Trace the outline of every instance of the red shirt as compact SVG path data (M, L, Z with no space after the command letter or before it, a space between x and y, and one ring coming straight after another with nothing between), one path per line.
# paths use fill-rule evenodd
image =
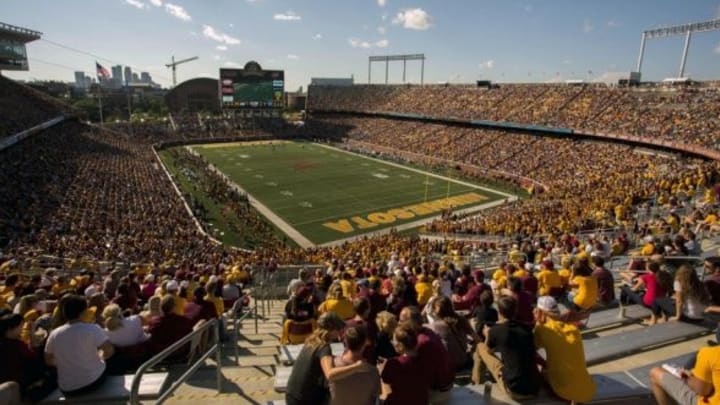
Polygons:
M644 282L645 286L645 293L643 297L643 302L647 307L651 307L655 299L664 297L666 294L665 290L658 282L656 275L651 273L647 273L640 276L640 279Z
M156 354L160 352L185 336L192 332L193 324L188 318L172 313L166 315L154 317L150 322L148 331L151 335L149 341L149 345L152 353ZM184 355L183 350L176 352L178 357Z
M418 356L422 364L426 380L433 389L443 390L451 387L455 376L455 366L452 362L448 352L440 337L435 332L428 328L422 327L418 335L418 343L417 348Z
M430 387L425 379L424 369L424 363L419 356L411 357L404 354L387 360L381 376L382 381L390 386L392 392L388 396L384 403L386 405L409 405L411 404L424 405L429 403L429 391Z

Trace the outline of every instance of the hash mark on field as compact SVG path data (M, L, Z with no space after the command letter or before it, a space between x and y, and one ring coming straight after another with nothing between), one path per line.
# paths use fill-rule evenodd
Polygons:
M371 165L368 163L362 163L361 165L366 167Z
M257 174L255 175L254 176L254 177L260 179L264 178L265 177L261 174Z
M245 168L244 171L249 172L253 170L252 168Z
M268 183L264 183L268 186L272 187L276 187L278 184L275 182L266 182Z
M411 178L411 176L406 174L400 174L401 179L402 178L407 179Z
M313 207L312 203L311 203L307 201L304 201L299 203L299 206L307 208L311 208Z
M295 195L290 191L288 190L284 190L279 193L286 196L291 196Z
M246 159L250 158L250 155L244 154L239 154L241 155L237 155L241 158Z
M385 168L379 168L379 170L385 172L389 171L389 169Z
M380 173L373 173L373 176L380 179L386 179L390 176Z

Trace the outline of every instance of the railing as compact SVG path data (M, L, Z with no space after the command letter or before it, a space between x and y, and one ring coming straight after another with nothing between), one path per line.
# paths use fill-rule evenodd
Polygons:
M239 346L238 342L239 338L239 328L240 324L252 314L254 318L254 322L255 334L258 334L259 329L258 326L258 307L257 309L258 301L256 297L254 300L254 306L250 309L244 312L238 317L240 311L233 307L233 344L234 348L235 360L236 365L239 365ZM236 306L238 302L242 306L242 297L236 301Z
M216 355L216 368L217 390L219 394L222 390L222 378L221 345L219 337L219 328L220 322L216 319L211 320L173 344L140 366L133 378L130 394L130 405L140 405L139 390L142 376L151 368L167 358L172 354L181 349L195 338L200 337L209 330L213 329L214 344L204 353L199 358L188 370L175 380L167 391L166 391L157 399L156 404L161 404L181 385L186 381L204 364L205 360L214 354Z

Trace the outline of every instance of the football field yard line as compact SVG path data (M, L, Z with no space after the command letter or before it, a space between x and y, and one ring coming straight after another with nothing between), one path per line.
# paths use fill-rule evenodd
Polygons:
M234 189L247 195L252 205L264 216L302 247L327 246L365 236L388 233L393 229L400 230L417 227L442 217L431 212L416 215L423 218L403 223L407 218L397 218L399 223L378 223L370 230L355 225L349 237L322 223L333 220L358 221L371 214L431 202L477 192L490 202L460 205L454 213L473 212L516 200L517 196L448 177L321 144L306 144L301 149L307 149L307 154L298 148L290 149L274 158L266 147L255 145L234 145L224 149L203 149L194 151L209 158L213 168L231 183ZM322 167L318 170L305 170L292 166L306 160ZM426 181L434 182L425 197ZM279 196L284 191L293 192L291 196ZM248 190L252 190L262 197L262 201ZM377 173L389 176L387 181ZM448 194L446 186L449 182L451 190ZM278 166L274 166L273 159L277 159Z

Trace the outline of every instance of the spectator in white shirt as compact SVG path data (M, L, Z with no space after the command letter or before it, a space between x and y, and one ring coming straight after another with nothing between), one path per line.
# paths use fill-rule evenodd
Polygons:
M145 341L150 337L143 331L142 320L139 315L134 315L124 318L120 307L115 304L111 304L104 309L102 315L106 333L110 342L117 347L126 347L135 345Z
M62 311L67 319L67 323L52 331L49 336L46 344L45 359L47 364L57 367L59 388L67 396L75 396L87 394L99 388L104 381L106 368L105 360L113 355L114 349L105 332L96 324L83 323L80 318L87 309L87 303L82 296L69 296L63 303Z

